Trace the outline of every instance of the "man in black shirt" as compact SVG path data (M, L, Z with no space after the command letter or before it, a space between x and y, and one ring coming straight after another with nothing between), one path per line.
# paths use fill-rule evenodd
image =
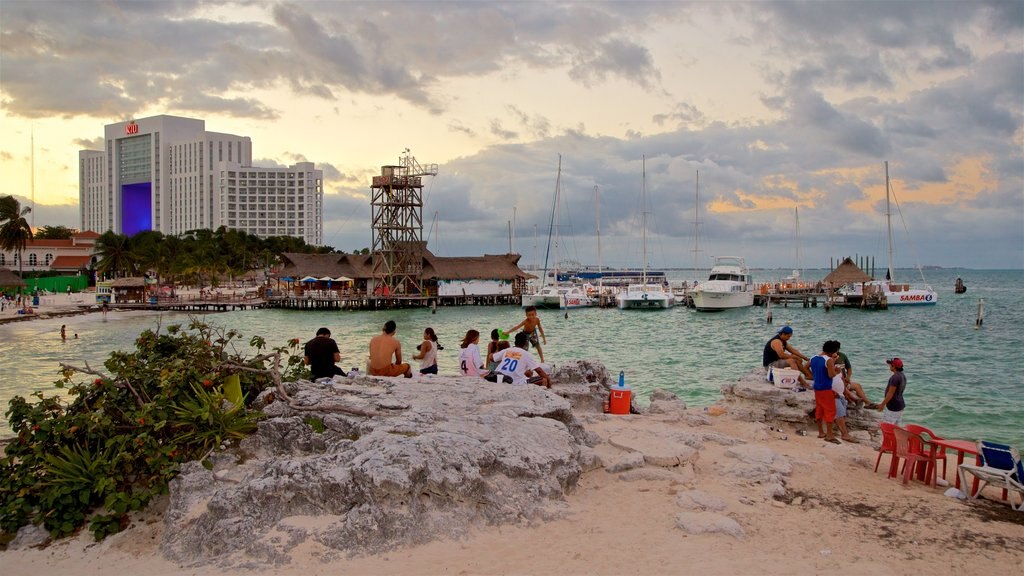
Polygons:
M344 372L335 363L341 360L340 351L328 328L324 327L318 330L315 338L306 343L304 347L304 363L310 366L313 379L340 375L345 376Z

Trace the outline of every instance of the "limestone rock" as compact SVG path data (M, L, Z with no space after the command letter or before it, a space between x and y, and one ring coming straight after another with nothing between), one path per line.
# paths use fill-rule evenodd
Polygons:
M303 382L288 385L294 403L309 408L298 411L279 399L265 405L268 417L259 423L258 431L229 452L215 458L213 471L194 463L186 464L172 484L161 550L171 559L187 565L215 563L224 566L280 565L290 561L290 550L307 539L346 554L373 553L437 538L463 536L473 525L515 522L558 515L565 493L574 488L584 466L594 466L596 454L584 451L588 435L570 410L570 401L540 387L490 384L473 378L432 378L411 382L401 379L362 377L326 385ZM369 418L330 410L330 406L347 406L378 414Z
M629 452L622 456L616 461L605 467L606 471L610 473L615 473L642 467L645 465L645 459L643 454L639 452Z
M685 483L689 484L692 480L691 476L676 474L675 469L655 468L635 468L621 473L616 477L621 481L664 481Z
M764 483L779 479L792 473L792 466L788 459L765 446L759 445L739 445L728 448L724 454L731 459L724 467L723 473L736 478L757 483Z
M687 404L675 394L661 389L655 389L650 396L650 403L647 409L647 413L652 414L664 414L677 415L687 410Z
M677 515L676 520L676 526L689 534L721 533L730 535L741 540L745 535L741 526L734 520L726 516L710 512L684 512Z
M721 386L723 402L734 417L753 422L788 422L801 425L813 425L814 395L812 391L808 390L797 392L792 389L778 388L765 380L763 368L756 368L735 382ZM879 432L880 412L852 407L848 411L846 422L850 431L865 431L873 436Z
M8 543L7 550L22 550L33 547L40 546L50 540L49 532L42 527L34 524L29 524L20 528L17 532L15 538Z
M704 510L718 512L722 511L726 509L726 503L720 497L698 490L691 490L677 495L676 502L677 506L687 510Z

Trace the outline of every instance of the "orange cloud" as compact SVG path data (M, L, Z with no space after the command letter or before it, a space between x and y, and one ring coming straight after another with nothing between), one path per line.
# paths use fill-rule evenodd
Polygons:
M943 182L923 182L909 181L894 177L890 166L890 185L900 204L915 203L945 205L962 204L974 199L984 191L998 188L998 181L988 166L992 159L988 155L962 157L946 169L947 179ZM847 207L852 211L874 213L874 206L883 201L886 195L884 173L880 174L878 168L865 167L849 170L849 181L858 186L863 192L862 199L852 203Z
M818 189L801 190L799 183L781 174L773 174L762 178L756 191L747 191L740 189L734 190L735 200L728 200L720 196L716 199L709 201L707 207L708 212L721 213L751 212L767 210L790 209L797 207L814 207L817 198L824 197L825 192Z

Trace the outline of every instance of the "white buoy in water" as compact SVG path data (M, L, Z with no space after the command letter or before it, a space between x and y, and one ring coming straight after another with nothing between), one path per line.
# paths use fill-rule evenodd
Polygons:
M984 299L979 299L978 303L977 312L976 323L975 328L978 329L983 326L984 312Z

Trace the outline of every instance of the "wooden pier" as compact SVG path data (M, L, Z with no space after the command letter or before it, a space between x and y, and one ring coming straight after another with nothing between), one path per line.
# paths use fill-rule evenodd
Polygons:
M456 306L479 306L520 305L521 299L520 295L432 296L399 296L373 297L363 294L349 294L324 297L315 297L307 295L292 295L272 296L266 300L266 307L275 308L305 310L370 310Z

